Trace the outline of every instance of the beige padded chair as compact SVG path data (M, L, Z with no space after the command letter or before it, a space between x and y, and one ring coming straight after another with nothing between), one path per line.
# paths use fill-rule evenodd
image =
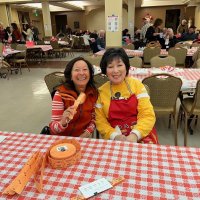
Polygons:
M96 74L98 75L94 75L94 80L96 88L98 88L108 81L110 80L107 78L108 77L102 74Z
M146 47L143 52L143 56L144 66L147 67L147 66L150 67L150 62L151 58L156 57L154 56L160 55L161 48L159 47Z
M199 68L200 68L200 57L196 62L196 67Z
M158 74L145 78L142 82L149 87L150 91L150 98L152 105L153 105L156 116L165 115L170 115L173 117L174 125L174 131L173 129L174 135L174 141L176 146L177 144L177 117L176 104L177 100L182 84L182 83L181 79L168 74Z
M85 56L84 58L88 61L93 65L98 66L100 66L100 62L102 58L102 56Z
M21 71L22 66L23 66L27 67L30 72L30 69L27 63L27 47L23 44L19 44L16 46L16 50L19 50L23 52L21 52L16 54L13 59L10 59L9 62L12 63L13 67L11 69L11 74L13 70L14 71L16 72L16 68L19 68L20 72L21 75L22 73L22 69Z
M187 146L187 142L188 128L188 120L192 115L196 116L200 115L200 81L199 79L196 85L196 89L195 94L193 98L186 98L181 101L181 106L184 112L185 119L184 136L184 145Z
M176 43L175 47L178 48L182 48L189 49L191 47L192 43L190 42L179 42L181 43Z
M187 49L183 48L177 48L173 47L169 49L168 54L169 55L173 56L174 58L175 56L176 62L176 66L179 67L185 67L185 61L187 54Z
M63 55L63 49L59 46L58 41L50 41L50 45L51 45L53 49L52 48L53 55L54 53L56 58L58 56L60 59Z
M164 57L160 56L157 56L153 57L150 61L151 67L158 67L156 68L160 67L165 66L170 66L175 67L176 65L176 59L172 56L168 56Z
M50 93L52 98L53 98L53 97L55 93L55 88L59 85L63 84L65 81L64 73L62 72L52 72L54 73L47 74L44 78L45 82Z
M124 49L134 50L135 48L134 44L130 43L128 44L123 46Z
M143 67L142 66L142 59L140 57L136 56L134 57L129 59L130 65L131 66L139 68Z

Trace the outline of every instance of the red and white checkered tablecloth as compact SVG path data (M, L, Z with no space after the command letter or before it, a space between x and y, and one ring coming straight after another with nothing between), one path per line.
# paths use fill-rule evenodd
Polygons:
M143 50L135 50L125 49L126 52L129 57L135 57L133 56L143 57ZM196 48L191 48L193 49L188 49L187 52L187 56L193 56L194 54L197 50ZM165 50L167 49L161 49L160 55L166 56L168 55L168 51ZM105 52L105 50L102 50L96 53L95 54L95 55L100 56L102 56Z
M140 68L130 67L129 74L129 76L136 78L142 81L145 78L154 74L159 73L167 73L175 76L181 78L183 83L182 88L182 90L190 90L196 88L196 84L197 82L200 78L200 69L193 69L183 68L185 69L179 68L175 68L168 66L165 67L166 70L162 70L158 68ZM169 69L171 70L168 70Z
M0 194L0 199L39 199L43 200L50 199L54 199L65 200L80 194L78 187L104 177L109 181L120 176L124 176L125 180L120 184L106 191L91 199L114 200L152 199L188 199L199 200L200 194L200 148L194 148L156 145L136 144L126 142L77 138L81 145L82 149L82 158L77 164L64 170L53 169L49 166L45 169L44 182L44 189L43 193L37 193L34 184L33 179L30 180L21 195L15 195L10 197ZM50 145L55 141L62 138L61 136L50 136L22 133L10 133L0 132L0 135L7 136L5 140L0 143L0 190L2 191L15 177L29 157L34 152L38 150L45 152Z
M43 50L41 51L45 51L43 52L48 51L53 49L51 45L41 45L27 46L26 44L28 50L29 49L38 49L39 48Z

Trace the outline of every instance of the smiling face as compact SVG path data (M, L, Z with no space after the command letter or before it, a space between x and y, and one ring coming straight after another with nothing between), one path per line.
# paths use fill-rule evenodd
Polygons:
M74 84L76 89L80 91L81 90L86 88L88 81L89 83L90 77L89 69L86 62L82 60L78 60L80 61L75 62L71 72L71 80L72 80Z
M106 75L107 75L112 84L116 85L122 83L124 80L126 76L126 67L123 61L119 58L114 58L112 62L108 64L106 71Z

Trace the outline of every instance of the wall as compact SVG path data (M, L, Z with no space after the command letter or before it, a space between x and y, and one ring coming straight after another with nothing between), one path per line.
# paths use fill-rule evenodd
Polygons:
M8 20L7 16L6 7L5 5L0 5L0 11L1 9L0 14L0 20L3 24L4 28L8 26Z
M54 35L58 34L56 32L56 28L55 15L67 15L67 21L69 26L73 31L78 30L74 28L74 22L77 21L79 22L80 28L78 29L85 30L86 30L86 24L85 15L83 11L79 11L75 12L62 12L56 13L58 12L51 13L52 30L53 34Z
M100 29L106 30L105 23L105 15L104 6L103 8L92 10L92 11L88 13L90 14L85 15L86 21L86 29L91 31L96 30L102 30ZM128 27L128 14L126 10L124 9L123 8L122 17L122 29L124 29Z
M194 20L194 15L195 11L194 7L176 6L166 6L162 7L157 7L141 8L137 8L135 14L135 26L139 28L143 27L142 26L142 22L143 22L142 18L148 13L152 16L153 16L154 19L159 18L163 19L164 24L163 25L164 27L165 21L165 16L166 10L175 9L180 9L181 13L180 14L180 19L187 18L185 19L189 19L190 15L191 17L192 15Z

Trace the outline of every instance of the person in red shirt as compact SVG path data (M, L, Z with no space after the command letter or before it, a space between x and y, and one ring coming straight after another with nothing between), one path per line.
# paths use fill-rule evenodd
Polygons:
M56 135L79 137L90 137L95 129L95 113L94 109L98 94L96 88L94 84L93 73L94 75L93 67L88 61L81 57L77 57L72 60L67 64L64 74L66 79L65 83L57 87L55 94L53 98L52 107L52 120L49 125L50 129L50 133ZM74 102L82 91L86 94L86 99L84 103L79 105L77 109L75 109Z
M21 34L19 29L16 23L11 23L12 38L12 42L14 43L22 41L21 40Z

